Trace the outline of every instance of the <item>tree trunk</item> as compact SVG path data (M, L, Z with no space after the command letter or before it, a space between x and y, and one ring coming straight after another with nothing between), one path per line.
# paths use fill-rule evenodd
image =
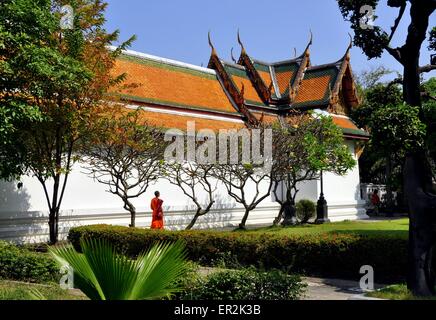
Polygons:
M298 223L298 221L296 215L296 209L294 200L290 201L286 201L283 206L284 218L283 222L282 223L283 226L297 225Z
M126 198L123 199L124 203L124 209L130 212L131 219L131 223L130 223L129 227L133 228L136 226L135 222L136 218L136 209L134 205Z
M200 216L203 215L201 211L203 210L200 209L199 208L193 218L189 224L186 228L185 230L191 230L197 221Z
M273 224L275 226L277 226L280 222L282 219L284 208L283 204L282 206L281 204L278 216L274 219Z
M136 213L135 211L131 212L133 211L130 212L131 216L131 222L129 226L129 227L133 228L137 225L135 223L136 217Z
M428 177L428 173L426 173L426 158L419 154L408 156L405 167L405 190L410 210L409 245L408 287L415 295L422 296L428 296L435 293L435 285L429 276L429 271L435 267L432 263L431 254L431 250L435 243L435 236L434 231L435 221L434 208L435 210L436 197L428 193L425 189L425 181Z
M49 241L50 245L55 245L58 241L58 228L59 214L59 210L57 209L51 209L49 213Z
M249 209L245 209L245 212L241 222L239 225L239 229L244 230L246 229L246 222L248 218L250 211Z
M436 197L431 189L431 182L432 176L425 150L423 147L407 155L404 170L404 191L406 195L410 211L409 244L408 288L417 296L427 296L434 292L434 284L429 284L428 269L435 267L427 265L434 241L434 232L433 228L435 221ZM430 1L416 1L411 3L410 13L411 20L405 45L400 50L400 59L404 67L403 82L403 89L404 101L409 105L421 107L420 117L423 121L420 87L419 59L421 46L425 39L429 23L429 18L434 10L434 4Z

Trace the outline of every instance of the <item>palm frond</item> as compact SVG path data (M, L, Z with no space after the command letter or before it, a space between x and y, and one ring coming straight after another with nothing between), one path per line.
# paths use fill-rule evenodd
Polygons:
M99 239L82 239L81 246L83 253L79 253L70 245L50 249L51 253L61 265L67 263L74 269L74 284L92 300L131 300L154 299L169 296L179 289L172 286L184 273L188 266L184 243L180 241L173 243L161 243L154 246L147 252L140 255L136 261L115 252L114 248L108 241Z
M146 253L138 258L137 263L139 266L138 280L132 294L132 299L154 299L168 296L175 292L180 288L171 288L172 284L181 276L182 276L188 267L186 258L185 245L181 240L173 244L167 243L162 243L155 246Z

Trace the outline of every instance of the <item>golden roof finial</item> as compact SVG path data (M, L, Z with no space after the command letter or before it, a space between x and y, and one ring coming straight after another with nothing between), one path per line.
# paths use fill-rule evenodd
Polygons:
M313 34L311 30L312 29L309 30L310 34L310 39L307 47L311 46L313 42Z
M234 56L233 53L234 48L232 46L231 51L231 58L234 63L237 64L237 61Z
M350 40L350 41L347 51L348 51L352 48L353 44L353 39L351 34L349 33L348 33Z
M306 54L307 55L309 51L309 49L313 42L313 34L310 28L309 33L310 31L310 36L309 41L306 47L304 54Z
M210 46L212 51L212 55L218 56L217 55L217 53L215 48L212 43L211 39L210 30L208 33L208 38L209 46Z
M350 42L345 55L345 58L349 60L350 58L350 51L353 45L353 39L351 34L349 33L348 33L350 40Z
M238 28L237 35L238 42L241 47L241 55L246 55L246 51L244 46L241 40L240 35L239 29Z

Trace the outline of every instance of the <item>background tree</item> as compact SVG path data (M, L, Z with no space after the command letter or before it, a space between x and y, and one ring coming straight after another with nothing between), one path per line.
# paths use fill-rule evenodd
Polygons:
M186 230L192 229L197 221L199 217L206 215L212 208L215 202L215 192L217 189L217 182L213 178L213 173L214 164L201 164L193 162L186 162L184 163L166 163L163 175L170 183L179 187L182 192L196 205L196 211L190 223L187 225ZM204 202L199 198L199 192L202 194L206 194Z
M375 10L379 2L378 0L338 0L339 7L344 18L349 21L354 32L354 42L370 59L380 57L386 50L403 68L403 100L408 105L418 107L420 120L424 121L420 88L420 73L436 69L436 65L427 65L422 67L419 65L420 51L427 34L430 17L436 8L436 0L386 0L388 7L398 8L399 12L389 34L377 26L372 27L362 24L364 17L360 11L363 6L370 6ZM430 258L434 249L435 236L433 228L436 218L435 210L436 204L436 197L432 185L432 175L426 148L418 143L412 149L408 150L404 167L404 190L407 196L410 212L409 245L410 243L409 258L408 287L415 295L430 295L435 292L435 280L429 270L434 269ZM404 44L400 47L394 48L390 46L391 41L394 36L409 4L410 23ZM431 41L430 48L434 48L433 28L431 35Z
M386 184L386 203L388 211L393 211L393 190L401 193L402 187L402 167L404 163L406 150L401 143L402 136L397 136L397 134L405 131L399 131L390 124L385 122L389 116L391 116L389 120L393 120L392 116L399 116L394 122L408 125L408 119L396 112L391 115L388 114L392 110L392 106L400 106L401 110L406 111L401 107L403 102L401 89L395 83L383 83L374 81L362 90L362 103L357 109L353 111L351 116L358 126L364 128L371 133L375 130L376 134L371 135L369 142L365 143L365 151L359 160L361 177L361 182L382 184ZM390 144L390 139L395 139L395 143Z
M149 124L141 118L141 109L123 114L121 107L111 110L111 114L106 114L100 118L98 125L93 128L93 135L82 148L84 156L83 160L87 173L99 182L107 186L107 191L120 197L124 205L124 209L130 213L131 219L130 227L135 227L136 209L131 200L144 194L150 185L160 177L165 145L161 142L162 138L162 130Z
M368 89L372 88L381 83L382 83L384 78L391 74L395 72L386 68L382 65L376 67L371 67L369 70L365 70L358 74L354 76L356 80L356 84L361 98L364 98L364 91Z
M277 202L281 205L279 213L273 224L279 224L284 213L285 217L284 224L293 224L297 223L295 212L295 200L298 193L298 186L301 182L319 179L321 170L343 175L356 164L344 142L341 130L335 125L330 117L314 115L303 113L294 113L289 121L283 125L278 122L273 125L273 163L272 174L273 186L272 190ZM283 183L285 189L282 196L279 187Z
M116 50L112 51L107 47L118 38L118 32L108 33L103 26L105 22L104 16L105 4L98 0L91 3L85 0L66 1L60 0L16 0L1 2L0 7L2 18L2 32L8 35L3 39L2 66L2 73L6 74L11 82L8 87L4 88L6 98L2 97L2 110L10 116L5 121L11 121L10 131L14 139L13 144L18 146L16 150L20 152L18 164L13 164L11 172L17 175L23 173L35 176L42 185L49 210L49 220L50 242L55 243L58 239L59 213L64 196L69 175L74 164L78 159L75 152L81 139L88 134L94 120L104 107L103 100L107 98L108 91L123 80L123 76L113 77L111 71L117 57L130 42L125 43ZM74 10L72 29L63 29L60 23L62 16L60 8L66 4L71 5ZM21 117L13 116L21 112L25 114ZM6 155L10 148L5 148ZM11 166L6 162L7 168Z
M426 145L428 149L430 162L431 162L433 178L433 183L436 183L436 78L434 77L423 83L421 89L423 100L423 104L424 122L427 127L426 138ZM432 31L436 33L436 27Z
M35 124L41 120L41 114L36 101L32 98L38 88L39 79L45 79L44 70L50 66L45 64L45 68L34 68L24 60L32 52L37 51L39 57L49 56L50 52L49 48L44 50L39 44L53 42L52 30L56 28L56 22L49 9L50 1L19 1L5 0L0 3L0 54L0 179L17 179L26 169L24 160L25 146L17 138L20 128L31 123ZM38 59L41 66L45 63L47 59Z

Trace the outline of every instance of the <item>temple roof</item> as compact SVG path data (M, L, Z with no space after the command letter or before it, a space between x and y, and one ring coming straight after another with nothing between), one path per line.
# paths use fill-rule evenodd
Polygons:
M122 91L123 96L130 101L149 103L168 106L228 113L237 113L237 110L223 89L214 71L209 69L197 67L170 60L162 59L146 55L132 54L131 52L122 55L117 61L114 72L119 73L127 73L126 85L134 85L135 86Z
M272 91L271 91L273 99L278 99L289 94L290 87L294 82L299 69L301 63L301 59L296 59L274 63L268 63L258 60L252 59L254 67L259 74L262 79L267 87L272 84Z
M260 121L273 122L288 115L291 109L300 109L304 110L319 109L327 111L332 114L334 122L343 130L345 136L349 138L367 138L367 133L357 127L347 116L348 107L358 103L349 60L349 50L338 62L317 66L311 66L309 49L311 40L302 55L292 59L270 63L249 57L238 36L241 47L241 55L237 63L227 62L219 58L217 52L210 41L212 54L207 68L127 50L118 58L114 70L115 74L126 73L125 88L121 90L121 97L132 106L140 106L144 115L151 123L168 128L185 129L187 121L195 121L198 129L237 129L254 124ZM346 108L342 108L339 104L347 104Z

